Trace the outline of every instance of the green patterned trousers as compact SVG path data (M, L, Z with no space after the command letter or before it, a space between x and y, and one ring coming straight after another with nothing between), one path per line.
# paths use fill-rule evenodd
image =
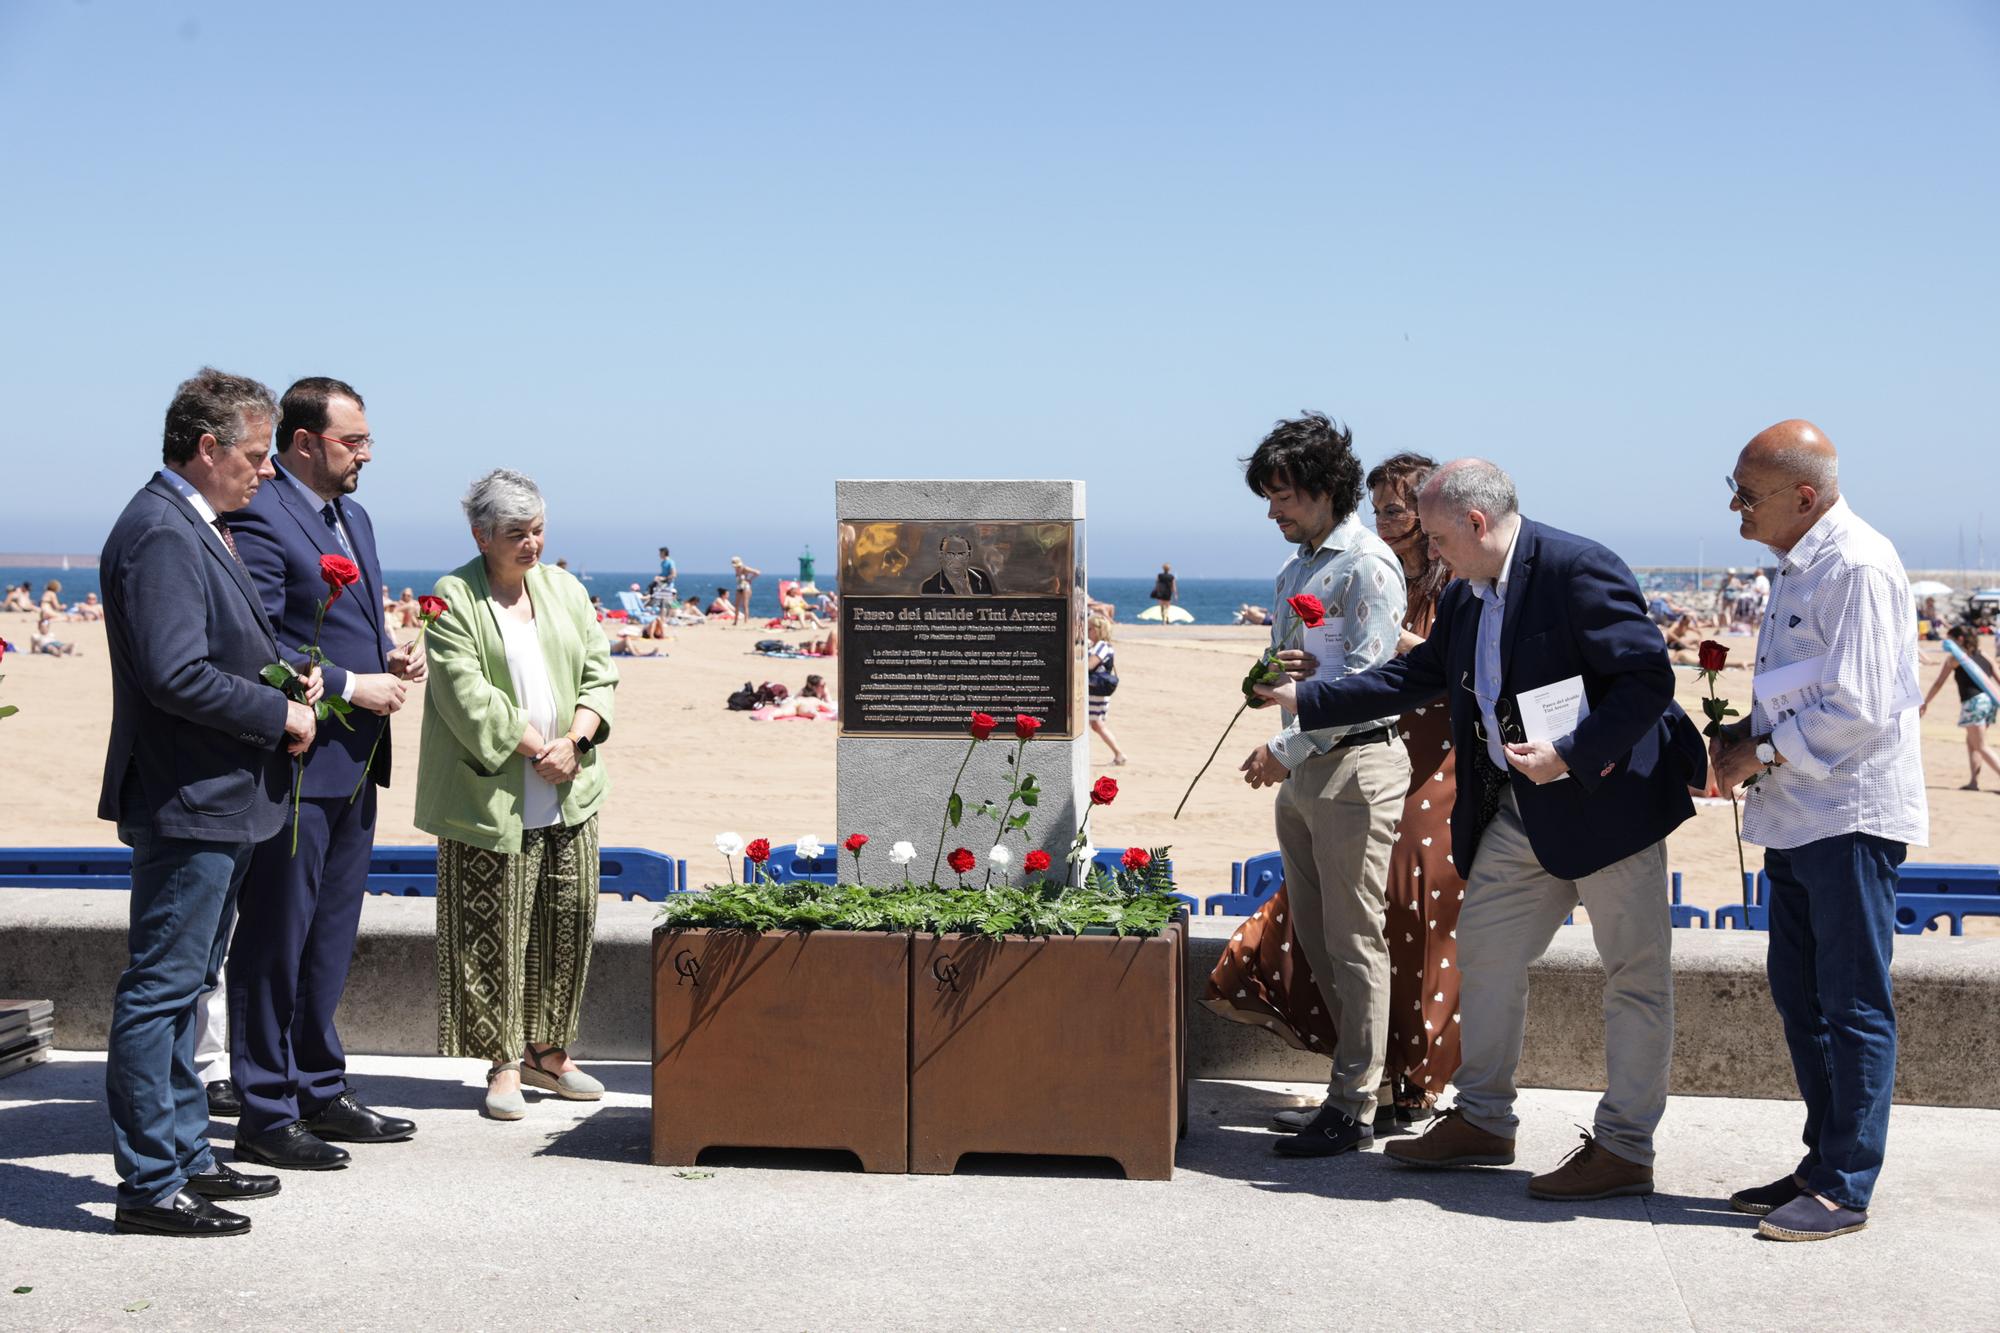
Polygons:
M437 934L439 1049L442 1054L505 1061L520 1058L524 1042L567 1048L575 1039L592 946L599 891L599 836L595 814L578 826L553 825L524 831L520 854L492 852L443 838L438 844Z

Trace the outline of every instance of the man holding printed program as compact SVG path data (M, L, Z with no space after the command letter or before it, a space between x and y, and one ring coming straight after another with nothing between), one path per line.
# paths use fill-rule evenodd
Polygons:
M1779 1241L1821 1240L1861 1229L1883 1157L1896 1067L1897 1035L1889 975L1898 874L1908 846L1928 841L1928 815L1920 753L1914 610L1903 565L1890 542L1856 515L1839 494L1835 448L1811 423L1790 419L1757 435L1743 448L1729 481L1742 535L1779 554L1778 576L1758 633L1751 711L1709 742L1716 782L1726 790L1752 777L1743 820L1744 839L1764 846L1769 889L1768 974L1806 1109L1805 1156L1791 1175L1731 1196L1737 1210L1763 1217L1759 1231Z
M1454 864L1469 869L1458 930L1462 1062L1455 1079L1459 1097L1423 1137L1392 1142L1385 1154L1406 1165L1436 1168L1510 1164L1514 1159L1516 1075L1526 1022L1527 971L1580 901L1606 969L1607 1090L1582 1145L1554 1170L1529 1180L1531 1196L1569 1201L1651 1193L1654 1131L1665 1109L1672 1038L1671 925L1664 838L1693 813L1688 786L1707 781L1700 736L1673 700L1673 671L1634 578L1617 556L1601 545L1522 518L1511 478L1488 461L1462 458L1441 468L1418 494L1419 517L1434 549L1460 577L1441 596L1431 637L1377 669L1335 680L1307 680L1259 690L1313 728L1387 716L1447 693L1460 769L1451 821Z

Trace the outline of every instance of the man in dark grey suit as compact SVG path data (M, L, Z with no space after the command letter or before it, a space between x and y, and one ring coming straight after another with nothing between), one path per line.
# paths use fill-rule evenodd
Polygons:
M99 562L113 684L113 719L98 812L133 849L128 966L117 985L107 1051L107 1090L119 1183L114 1229L124 1232L200 1236L247 1232L250 1220L213 1204L277 1193L277 1178L242 1175L215 1159L206 1140L208 1104L194 1064L197 999L216 982L239 885L257 842L279 831L288 812L289 753L302 752L314 739L317 672L296 701L260 679L262 667L279 659L274 633L219 514L241 509L273 473L270 455L275 406L270 390L255 381L206 368L180 386L166 414L162 468L133 498L112 529Z

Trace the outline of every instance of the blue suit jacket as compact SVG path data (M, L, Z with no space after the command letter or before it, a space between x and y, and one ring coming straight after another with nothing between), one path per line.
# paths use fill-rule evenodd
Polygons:
M282 752L285 696L259 678L260 669L277 658L277 642L250 579L209 524L167 482L156 476L132 499L115 524L101 554L100 573L113 691L112 721L98 814L121 825L137 819L161 836L230 843L256 842L274 835L285 822L291 765ZM136 808L120 808L129 781Z
M225 517L287 659L303 671L307 662L301 647L312 643L317 606L329 593L320 573L320 556L347 554L319 511L284 472L263 485L246 508ZM384 626L380 598L381 577L371 522L362 507L344 495L337 504L353 544L362 581L346 589L329 610L320 631L319 646L327 660L322 673L328 696L343 694L350 675L386 672L386 653L393 645ZM352 731L331 715L321 722L306 761L301 792L306 798L348 798L358 786L372 743L382 734L370 773L376 785L388 785L392 750L387 718L357 707L348 717Z
M1673 668L1632 574L1618 557L1600 544L1524 519L1515 547L1501 636L1502 690L1509 696L1581 675L1590 711L1574 733L1557 744L1571 770L1569 779L1538 786L1510 767L1509 778L1531 845L1543 867L1558 878L1579 879L1657 842L1694 813L1687 786L1706 780L1706 752L1700 734L1673 699ZM1442 595L1430 639L1374 671L1331 682L1301 682L1298 714L1307 728L1367 721L1448 695L1454 747L1462 754L1482 745L1475 730L1480 710L1470 687L1482 602L1458 579ZM1478 789L1470 759L1461 761L1452 824L1454 864L1469 875L1478 841Z

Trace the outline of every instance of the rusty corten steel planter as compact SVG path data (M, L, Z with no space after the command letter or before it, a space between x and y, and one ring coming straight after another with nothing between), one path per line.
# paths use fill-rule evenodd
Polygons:
M907 1170L909 965L910 935L827 930L805 933L660 928L653 935L653 1163L661 1165L692 1165L703 1148L725 1146L850 1150L871 1173Z
M965 1152L1106 1156L1120 1163L1129 1179L1171 1179L1176 1141L1185 1131L1185 1013L1186 921L1181 918L1159 936L1139 938L1094 934L1036 939L917 935L912 955L909 1170L921 1173L950 1173Z

